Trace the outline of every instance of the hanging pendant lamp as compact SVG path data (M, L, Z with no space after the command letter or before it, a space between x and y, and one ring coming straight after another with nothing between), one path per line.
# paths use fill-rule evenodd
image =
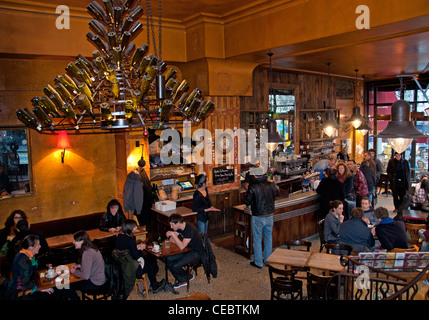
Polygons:
M410 105L407 101L403 100L397 100L392 104L391 109L391 120L383 131L373 136L377 138L388 138L389 143L396 152L401 153L405 151L409 146L413 139L422 138L429 138L428 136L419 131L411 120Z
M340 128L340 127L334 117L334 111L332 110L328 110L326 113L326 120L323 122L321 127L324 132L328 137L332 137L334 134L336 129Z
M358 129L365 120L362 116L360 112L360 108L361 107L357 106L356 100L357 94L357 83L358 85L357 79L358 69L353 70L356 72L355 89L354 102L355 106L353 108L353 113L351 117L347 120L347 122L351 122L352 126L356 129Z
M368 133L369 130L373 130L372 129L368 124L366 120L364 120L361 125L357 128L357 131L364 136Z
M266 145L268 149L270 152L274 151L277 147L279 143L282 143L286 141L280 136L280 135L277 130L277 125L276 120L272 119L268 119L267 121L268 127L268 142Z

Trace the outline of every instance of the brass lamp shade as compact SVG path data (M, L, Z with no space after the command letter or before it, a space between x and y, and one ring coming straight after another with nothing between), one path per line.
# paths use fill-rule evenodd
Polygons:
M366 120L364 120L361 125L357 128L357 132L358 130L362 135L366 135L370 129L371 131L372 129L368 124Z
M356 105L356 106L353 107L353 112L352 116L346 121L353 123L352 124L355 129L359 128L359 127L365 120L360 113L360 107Z
M392 104L391 109L391 120L383 131L373 136L377 138L403 138L407 139L424 138L428 138L428 136L419 131L411 120L410 105L407 101L403 100L397 100Z

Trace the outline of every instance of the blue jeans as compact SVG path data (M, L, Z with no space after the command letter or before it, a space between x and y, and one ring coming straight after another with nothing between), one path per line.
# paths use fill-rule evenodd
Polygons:
M200 255L194 251L188 251L188 252L166 257L166 265L178 283L179 282L187 282L187 272L184 268L187 264L201 259Z
M198 230L200 233L205 234L207 233L208 224L208 220L205 222L203 222L199 220L197 220Z
M266 261L272 252L272 242L273 220L273 216L260 217L256 216L252 216L252 224L253 240L254 258L255 264L259 266L263 266L262 255L262 235L264 239L264 261Z

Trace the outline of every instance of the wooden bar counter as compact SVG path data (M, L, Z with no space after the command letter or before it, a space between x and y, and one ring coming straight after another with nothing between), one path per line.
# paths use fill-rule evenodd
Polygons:
M184 221L192 223L196 227L198 228L197 223L197 213L192 211L193 210L184 206L177 206L176 209L165 211L157 210L153 205L152 209L154 221L156 225L154 225L154 231L159 234L164 238L166 231L171 230L169 224L169 217L173 214L179 214L183 217Z
M275 207L273 231L273 248L283 245L286 240L296 240L308 237L317 233L317 225L318 195L315 191L304 192L298 191L285 198L280 198L275 201ZM234 207L234 243L235 251L251 259L253 252L253 240L251 226L251 211L243 204Z

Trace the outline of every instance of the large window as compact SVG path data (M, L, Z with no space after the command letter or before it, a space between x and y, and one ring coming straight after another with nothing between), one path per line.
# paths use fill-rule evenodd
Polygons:
M401 98L400 81L396 79L395 81L374 83L367 84L367 112L369 119L370 126L378 133L384 130L390 120L391 108L392 103ZM411 168L411 177L418 181L421 175L428 172L428 139L416 139L405 152L405 158L410 162ZM414 80L410 78L403 83L405 90L403 90L403 99L409 102L411 106L411 112L420 112L426 115L425 110L429 108L429 104L424 94L421 89ZM374 130L371 130L368 139L368 149L375 148L378 157L382 162L385 171L388 161L391 157L392 151L387 139L373 138ZM429 135L429 121L416 121L415 124L418 130ZM423 90L427 88L429 81L429 77L418 81ZM429 89L426 94L429 95Z

